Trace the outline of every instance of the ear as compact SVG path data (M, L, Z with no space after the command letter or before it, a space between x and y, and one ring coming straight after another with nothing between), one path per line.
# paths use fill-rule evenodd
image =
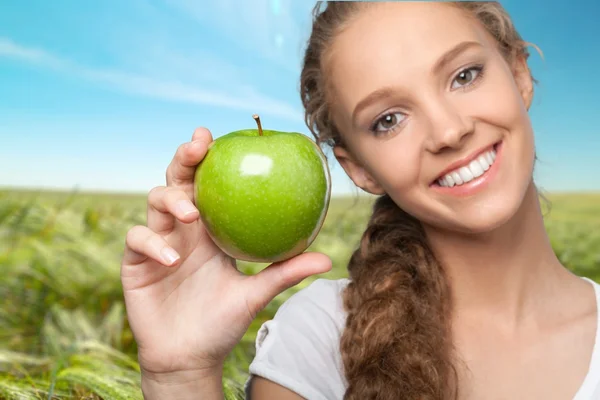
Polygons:
M528 111L530 107L533 99L533 82L530 70L527 63L527 57L523 55L517 57L514 63L513 68L513 72L517 85L522 97Z
M379 195L386 194L383 189L376 181L354 158L348 150L340 146L336 146L332 149L337 160L345 171L354 184L370 194Z

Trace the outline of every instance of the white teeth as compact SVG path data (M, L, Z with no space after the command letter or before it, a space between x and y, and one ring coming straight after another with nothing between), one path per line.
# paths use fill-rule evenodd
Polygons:
M492 158L491 152L486 152L484 156L490 166L494 161L494 158Z
M463 180L458 172L453 172L450 174L457 185L459 185L463 183Z
M477 160L473 160L469 165L469 168L473 174L474 177L478 177L482 175L485 172L481 165Z
M468 167L461 167L458 172L463 180L463 184L464 183L468 182L474 179L473 173L472 173Z
M441 186L448 187L459 186L472 180L484 174L488 170L494 162L496 157L496 152L494 149L483 154L471 162L466 166L464 166L447 174L436 182Z
M486 171L490 168L490 162L489 164L485 156L483 156L483 155L478 158L477 159L477 160L485 172Z

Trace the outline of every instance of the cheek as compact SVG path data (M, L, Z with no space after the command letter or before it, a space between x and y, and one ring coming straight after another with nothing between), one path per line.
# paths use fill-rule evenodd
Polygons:
M378 143L370 153L369 164L376 167L371 173L383 189L401 204L405 202L410 202L411 197L416 197L417 193L422 185L422 162L423 152L419 140L408 132L404 131L399 133L394 137L386 141L384 140Z
M525 102L515 83L510 75L501 75L503 79L499 79L495 84L489 85L489 96L494 96L494 101L481 101L478 107L481 118L487 124L498 127L503 131L506 148L506 166L510 175L516 177L521 175L524 179L523 184L526 184L533 165L535 146L533 129Z
M474 117L487 125L499 127L510 132L522 132L525 134L531 134L531 128L527 109L524 100L511 75L509 70L496 66L494 69L488 72L487 79L480 88L475 89L475 96L469 98L469 106L470 111Z
M504 70L497 66L494 71L489 71L485 81L481 87L477 88L472 96L464 96L468 104L462 104L463 109L468 110L470 114L481 126L481 132L488 132L501 133L510 157L507 166L513 173L529 173L530 166L533 162L534 152L534 135L526 104L509 70Z

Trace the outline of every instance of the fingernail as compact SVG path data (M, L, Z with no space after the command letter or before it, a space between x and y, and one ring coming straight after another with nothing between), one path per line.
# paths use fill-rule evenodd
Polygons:
M166 247L161 250L161 254L164 260L170 265L177 261L180 257L176 251L169 247Z
M197 209L190 201L186 200L180 200L177 204L178 209L185 215L187 216L189 214L196 213Z

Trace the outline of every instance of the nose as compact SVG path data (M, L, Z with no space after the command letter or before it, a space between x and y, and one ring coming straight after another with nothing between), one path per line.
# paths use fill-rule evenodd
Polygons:
M431 102L427 110L428 118L430 122L430 128L427 136L426 143L427 150L433 153L437 153L448 148L459 148L465 144L467 137L471 136L474 130L474 124L473 120L458 109L457 105L448 100L441 100L437 97L436 100Z

